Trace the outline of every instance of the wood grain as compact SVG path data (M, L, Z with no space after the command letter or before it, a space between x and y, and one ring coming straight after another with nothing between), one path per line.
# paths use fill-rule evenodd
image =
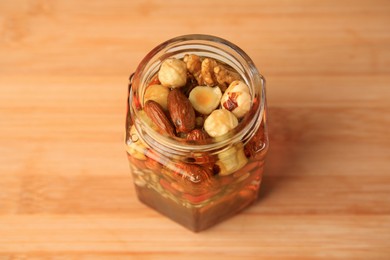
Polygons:
M0 2L0 259L264 259L390 259L390 2L385 0L278 1L156 1L106 1L15 0ZM175 36L189 33L206 33L220 36L236 43L250 55L267 79L271 145L260 200L252 207L241 214L202 233L194 234L146 207L136 199L123 144L127 83L127 78L147 52L161 42Z

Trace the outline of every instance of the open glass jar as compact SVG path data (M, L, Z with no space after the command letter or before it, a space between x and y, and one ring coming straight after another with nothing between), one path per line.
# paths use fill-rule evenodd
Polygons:
M236 45L217 37L205 35L185 35L164 42L148 53L130 79L126 127L126 148L137 195L140 201L193 231L201 231L235 214L254 202L257 198L264 168L264 161L268 146L268 137L266 119L265 81L258 71L250 58ZM186 55L195 55L203 60L208 59L214 60L238 74L248 87L250 95L250 109L235 128L225 134L199 142L185 138L189 133L179 133L175 136L161 133L144 109L146 103L145 92L148 87L159 82L158 73L164 60L173 58L183 60ZM188 81L182 89L194 87ZM202 130L202 116L199 116L200 127Z

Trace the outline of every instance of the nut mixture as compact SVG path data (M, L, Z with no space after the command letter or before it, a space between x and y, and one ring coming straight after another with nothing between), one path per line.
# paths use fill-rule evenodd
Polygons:
M212 58L205 58L192 54L186 54L183 59L169 58L163 61L157 75L146 89L144 100L144 109L146 113L158 128L160 133L190 141L201 144L207 143L207 139L220 137L232 131L249 111L252 104L252 99L249 88L241 78L239 74L228 66Z

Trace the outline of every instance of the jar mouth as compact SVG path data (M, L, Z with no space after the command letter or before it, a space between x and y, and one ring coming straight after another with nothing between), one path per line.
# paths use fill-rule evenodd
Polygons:
M240 142L245 144L254 134L262 122L265 106L265 79L259 72L253 62L243 50L231 42L215 36L200 34L191 34L176 37L162 43L149 52L141 62L135 72L130 78L129 99L129 112L141 140L159 152L175 155L188 155L188 153L198 153L218 151ZM257 105L251 109L251 118L244 124L233 131L217 138L213 138L213 142L205 144L193 144L186 142L181 142L175 139L161 134L156 131L148 124L140 119L140 109L143 105L143 97L147 83L157 72L162 61L169 57L182 58L186 54L195 54L216 59L227 64L237 71L250 88L253 105L256 99Z

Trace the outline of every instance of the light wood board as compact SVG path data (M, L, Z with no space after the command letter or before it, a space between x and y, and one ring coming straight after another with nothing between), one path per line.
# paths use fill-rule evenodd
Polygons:
M390 259L390 0L363 1L253 0L231 1L134 1L116 0L82 1L17 0L0 2L0 259L280 259ZM250 55L267 80L271 143L260 200L243 213L204 232L194 234L146 207L136 199L123 144L126 102L127 78L144 56L156 45L176 35L202 33L216 35L236 43Z

